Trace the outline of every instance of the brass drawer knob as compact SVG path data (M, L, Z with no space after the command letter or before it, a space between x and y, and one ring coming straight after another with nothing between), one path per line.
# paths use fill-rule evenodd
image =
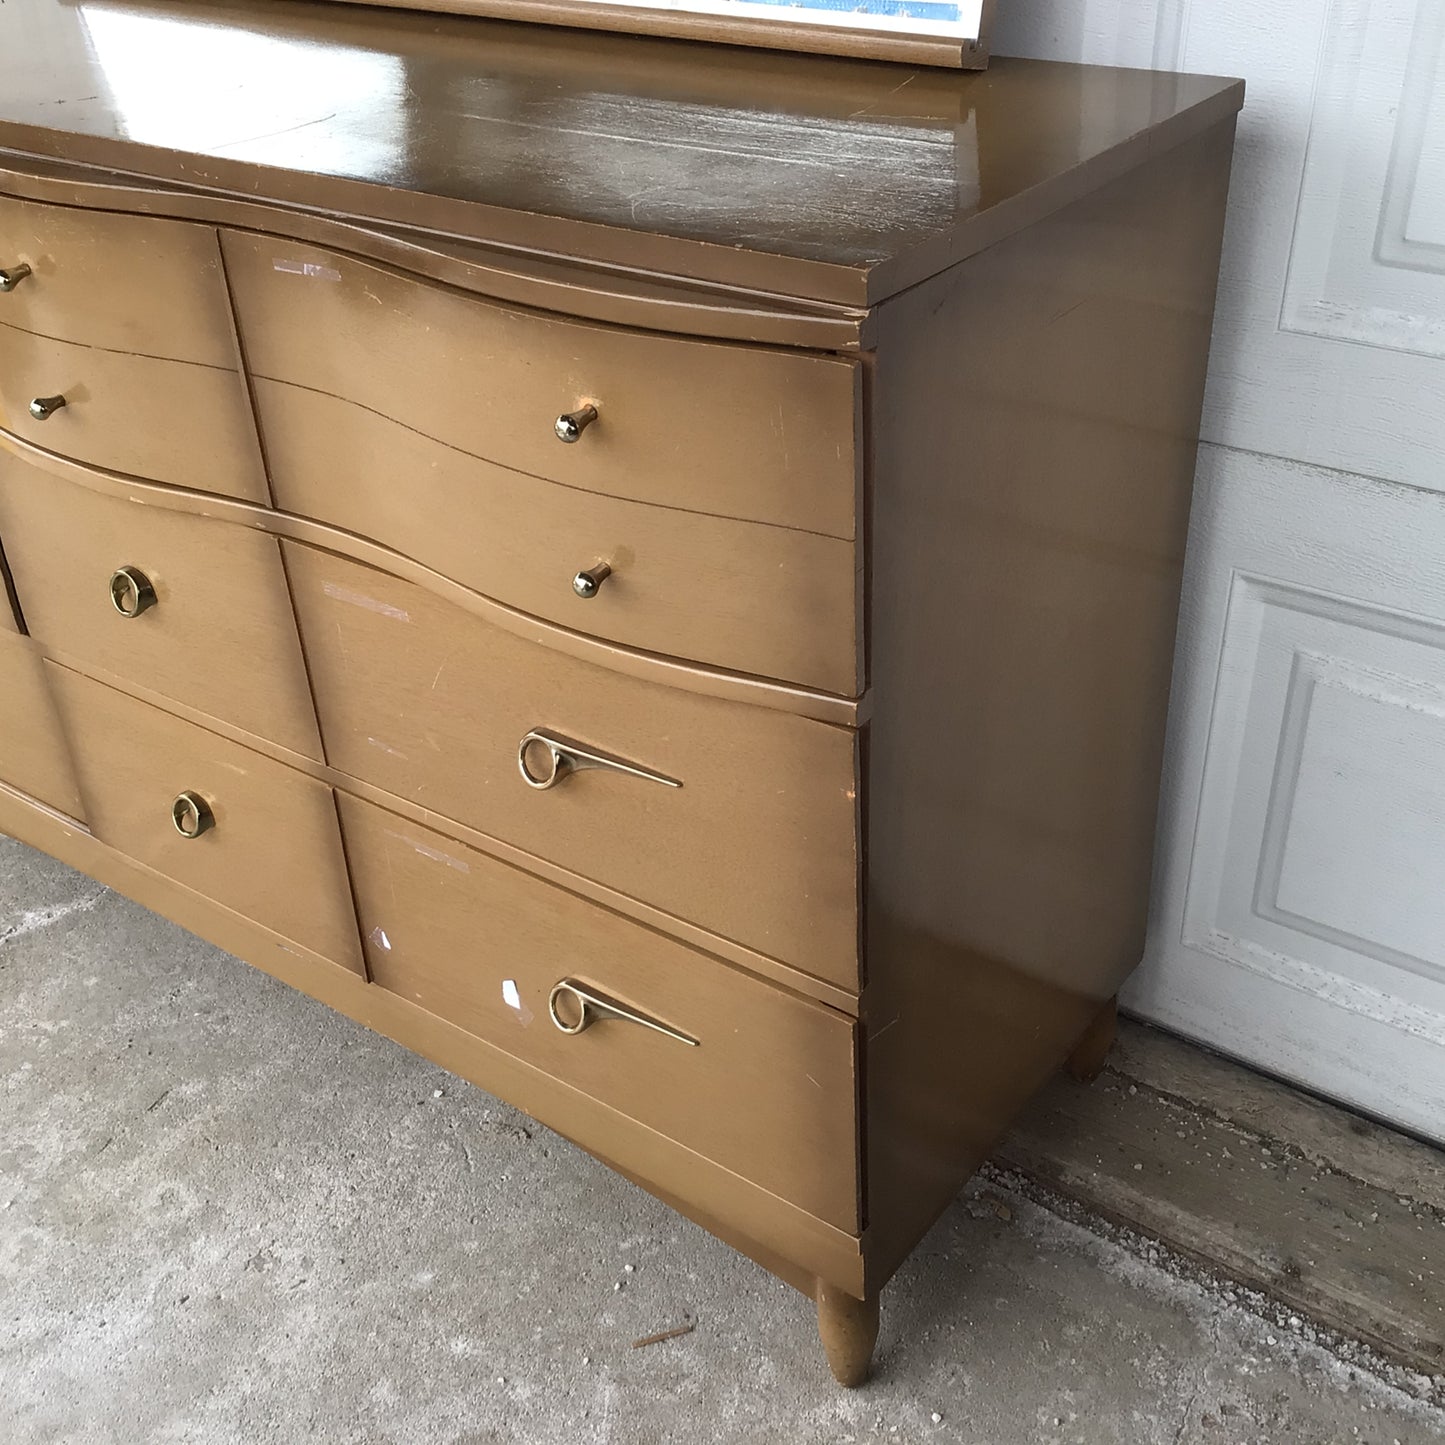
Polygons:
M698 1046L698 1040L595 990L577 979L565 978L553 986L548 999L549 1014L555 1026L568 1035L580 1034L595 1021L602 1018L610 1018L636 1024L689 1046Z
M548 791L574 772L593 769L612 771L672 788L682 788L681 782L618 758L592 750L571 740L535 728L523 736L519 745L518 763L521 776L531 788Z
M0 293L12 292L20 282L32 274L31 266L21 263L9 268L0 269Z
M586 428L597 419L599 414L596 405L587 404L569 413L561 414L554 423L555 434L560 441L570 444L578 442Z
M203 797L192 791L184 791L176 797L171 807L171 818L176 831L188 839L196 839L215 826L215 818L211 808Z
M116 611L125 618L136 618L157 604L157 595L147 575L132 567L126 566L118 569L112 574L109 584L110 600Z
M599 562L589 569L577 572L572 581L573 592L580 598L591 599L597 595L603 583L613 573L610 565L604 562Z
M67 406L67 400L62 394L48 397L37 397L29 403L29 413L36 421L45 421L57 411Z

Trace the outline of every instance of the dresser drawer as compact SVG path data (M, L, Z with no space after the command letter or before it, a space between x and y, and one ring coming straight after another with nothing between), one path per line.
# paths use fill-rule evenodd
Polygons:
M852 731L762 707L713 698L622 675L531 641L384 573L299 544L285 543L285 551L329 762L354 776L756 950L850 988L857 983L857 869L856 736ZM518 766L522 740L540 729L625 765L560 771L556 787L529 787ZM533 775L545 777L550 755L539 743L527 749Z
M0 323L41 336L131 355L177 360L235 371L237 360L215 229L176 221L56 206L0 196L0 268L10 274L10 289L0 293Z
M371 980L522 1060L846 1231L858 1229L857 1099L853 1020L746 975L641 925L343 793L339 804ZM601 1002L587 1006L581 1032L563 1032L549 1010L571 1028L580 1021L578 993L559 986L570 983ZM583 1146L608 1155L608 1138L578 1137ZM543 1120L576 1138L571 1118ZM610 1003L634 1017L609 1016Z
M360 973L363 968L332 791L327 786L282 764L61 666L47 666L73 750L88 819L95 836L128 856L322 956ZM185 837L182 825L199 833Z
M567 627L642 649L851 696L859 692L858 577L855 542L817 533L622 499L555 483L476 458L327 395L286 383L259 381L255 386L277 506L323 520L379 541L480 593ZM604 561L611 570L589 598L578 594L573 579Z
M30 633L51 648L309 757L321 760L321 745L277 540L263 532L193 513L172 511L143 497L114 497L51 475L0 450L0 527Z
M41 448L105 469L178 486L225 494L263 503L269 500L244 387L238 372L58 341L0 325L0 427Z
M362 412L477 457L581 490L708 514L768 522L845 538L855 537L859 363L820 354L682 339L519 311L342 255L274 239L225 231L223 244L249 367L258 378L294 383L339 398L353 416ZM589 402L599 415L574 444L560 443L553 423ZM386 478L406 491L409 477Z
M0 527L29 629L45 646L319 761L320 743L278 543L263 532L193 513L171 511L147 498L107 495L58 478L0 450Z
M0 780L73 818L85 818L69 751L48 686L45 667L32 641L13 630L0 630Z

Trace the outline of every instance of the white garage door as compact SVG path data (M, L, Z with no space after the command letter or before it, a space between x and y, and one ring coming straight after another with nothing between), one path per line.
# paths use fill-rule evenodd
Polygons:
M1178 653L1150 950L1125 999L1140 1014L1424 1135L1445 1140L1445 0L1215 0L1001 0L999 52L1244 76L1249 84L1236 163Z

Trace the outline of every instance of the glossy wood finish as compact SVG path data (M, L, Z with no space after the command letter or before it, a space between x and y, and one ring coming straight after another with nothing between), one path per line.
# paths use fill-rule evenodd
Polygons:
M577 490L711 515L769 522L843 538L854 537L858 464L855 450L857 363L822 356L668 339L491 305L327 250L227 232L223 240L248 366L257 381L288 381L336 400L329 422L366 427L398 446L408 432ZM290 507L317 488L315 468L291 469L284 441L277 457L278 504ZM601 413L575 444L560 443L554 431L555 418L588 402ZM273 425L264 390L258 398L269 454Z
M38 0L0 7L0 146L253 198L644 272L849 305L874 304L991 245L1238 110L1243 86L1220 79L995 59L986 73L969 75L720 47L284 0L241 3ZM219 88L206 79L222 59L268 77L267 85ZM566 135L567 165L558 165L557 135Z
M853 696L861 692L860 553L853 542L804 531L620 499L547 481L484 461L322 392L259 379L255 386L277 505L377 539L459 583L534 615L644 650ZM593 598L577 597L572 578L603 560L612 573ZM785 629L775 625L778 617L797 619Z
M389 991L369 984L362 975L285 940L264 927L104 843L80 827L0 784L0 830L46 851L259 968L535 1116L567 1120L559 1132L586 1134L599 1157L753 1256L775 1265L800 1288L816 1277L854 1294L862 1292L862 1251L859 1236L835 1228L692 1151L617 1114L602 1103ZM705 1207L688 1202L706 1198Z
M70 818L83 819L85 815L70 754L49 689L41 656L32 642L14 630L0 628L0 780Z
M0 298L0 323L37 336L121 354L181 361L233 372L237 367L217 234L213 227L33 202L0 196L0 267L28 264L32 273Z
M75 761L87 818L97 838L139 862L326 958L360 973L363 968L333 795L323 783L63 667L46 665ZM171 820L172 800L189 789L203 796L215 816L215 826L195 839L181 836Z
M371 979L432 1012L848 1232L858 1229L857 1123L853 1020L785 992L429 830L342 793L341 818ZM693 1047L632 1022L601 1018L576 1036L561 1032L549 1018L548 992L563 979L576 979L696 1040ZM578 1142L603 1148L608 1141L581 1135ZM565 1129L567 1118L542 1120Z
M861 1379L873 1343L879 1290L1037 1083L1083 1049L1141 943L1169 659L1237 84L1003 61L982 78L276 0L37 0L0 18L0 194L106 213L94 228L173 218L210 287L204 239L223 227L222 279L238 325L212 326L210 363L15 329L0 368L91 364L103 386L27 432L7 392L0 448L35 470L3 541L49 559L21 580L42 599L47 665L96 835L0 782L0 823L549 1122L808 1293L839 1378ZM227 653L224 602L280 573L297 617L327 760L197 710L49 596L83 549L224 535L209 629L177 643ZM569 975L698 1039L697 1046L615 1019L570 1038L541 1020L543 992ZM115 409L145 364L234 383L237 421L204 396L167 428L158 402ZM606 766L529 789L516 752L534 728L655 777ZM193 788L217 827L184 842L168 816L179 790ZM553 418L590 400L601 416L572 447L553 439ZM196 467L210 456L251 471L252 490L227 493ZM219 97L208 81L219 59L267 82ZM562 590L596 560L615 569L591 602Z
M846 729L650 685L529 645L405 582L313 548L286 543L284 549L329 763L382 788L844 987L858 984L856 735ZM543 728L682 783L677 788L604 770L578 772L545 792L529 787L519 774L518 751L524 735Z
M118 472L265 503L267 492L243 385L237 372L54 340L0 324L0 427L37 447ZM43 421L28 412L33 398L63 395L66 404Z
M871 1277L882 1283L946 1206L1025 1101L1063 1062L1142 954L1173 643L1232 139L1228 124L884 309L874 391L873 716L869 738L867 991L864 1006ZM957 336L990 339L960 351ZM919 625L948 616L948 629Z
M85 166L0 152L0 194L34 198L111 214L121 212L180 217L285 236L381 262L498 301L564 313L570 316L688 336L856 352L867 339L869 314L858 307L733 289L661 275L597 268L566 258L424 232L397 225L291 211L173 183L97 176Z
M64 481L0 449L0 526L30 632L47 647L88 671L100 669L319 761L320 742L278 543L259 531L191 513L156 506L154 490L114 496ZM136 569L150 581L157 601L138 616L124 617L111 602L110 579L122 566Z

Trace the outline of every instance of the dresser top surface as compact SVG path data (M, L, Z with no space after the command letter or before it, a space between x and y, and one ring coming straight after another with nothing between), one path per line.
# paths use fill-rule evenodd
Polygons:
M921 280L1238 110L1243 86L1217 78L997 59L986 73L966 73L296 0L148 3L137 0L32 0L0 6L0 147L99 170L646 271L848 305L865 305Z

